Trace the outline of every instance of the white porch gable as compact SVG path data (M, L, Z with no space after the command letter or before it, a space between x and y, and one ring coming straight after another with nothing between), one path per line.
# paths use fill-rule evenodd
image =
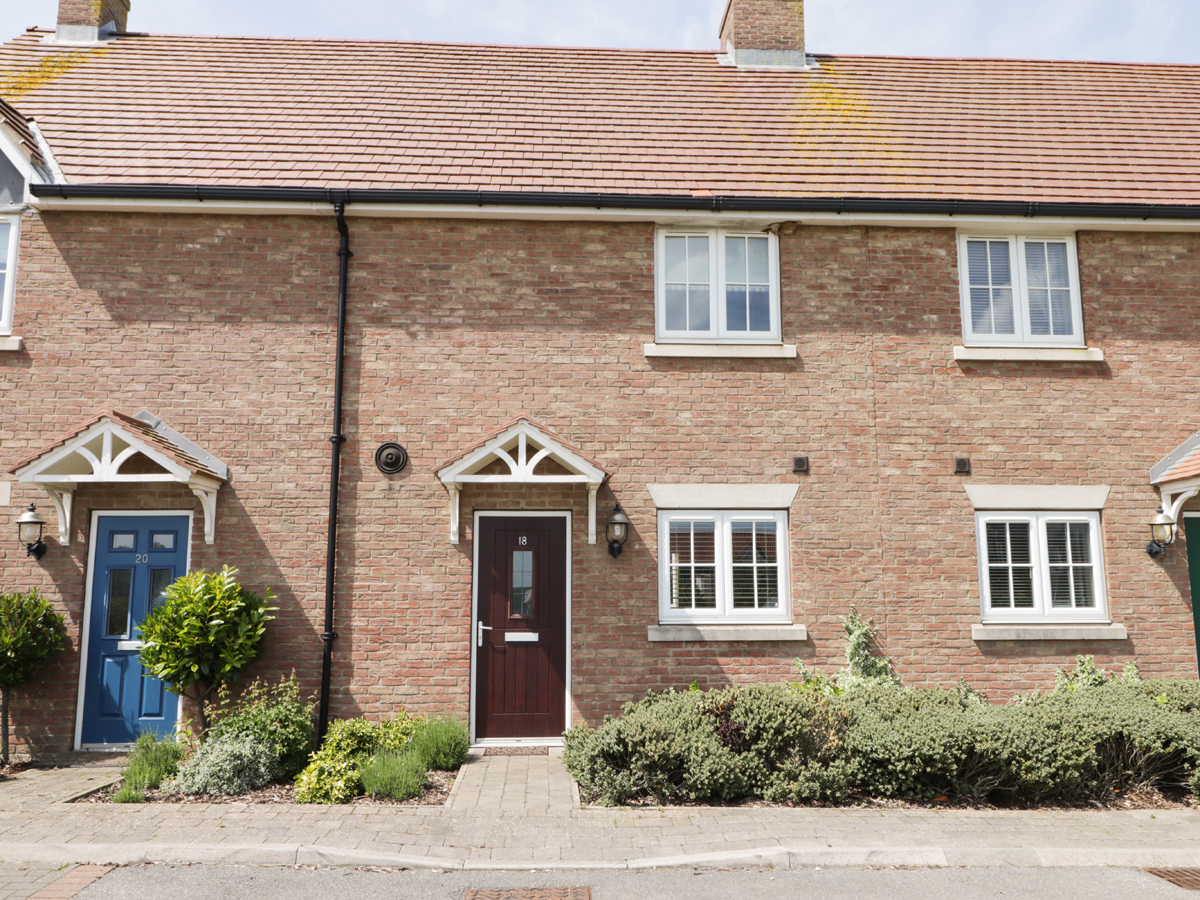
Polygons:
M35 484L44 491L56 509L60 544L69 545L73 493L81 484L104 483L138 484L170 482L185 483L199 499L202 506L206 544L214 544L217 492L228 476L228 469L223 463L171 429L146 410L134 418L112 410L101 410L92 418L39 452L9 469L22 482Z
M457 544L459 540L460 520L459 495L466 484L579 484L587 488L589 510L588 543L596 544L596 509L598 489L610 475L607 471L546 429L530 417L522 416L500 432L437 470L437 476L449 492L451 542ZM483 473L498 460L508 471Z

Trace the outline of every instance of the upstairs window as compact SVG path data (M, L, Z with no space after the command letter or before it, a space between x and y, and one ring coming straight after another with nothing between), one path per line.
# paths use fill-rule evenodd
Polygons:
M960 269L964 342L968 346L1023 345L1034 347L1083 347L1084 342L1076 249L1074 237L1006 236L983 236L961 235L960 240Z
M1103 572L1100 550L1098 513L1051 513L997 512L976 514L983 622L1107 621Z
M778 244L775 235L717 229L663 229L658 232L656 258L656 341L674 342L777 343L781 340L778 265Z
M671 511L659 512L660 582L660 621L664 623L777 623L790 621L787 567L787 517L785 512L761 511Z
M13 327L13 299L15 291L14 277L17 255L19 216L0 216L0 335L10 335Z

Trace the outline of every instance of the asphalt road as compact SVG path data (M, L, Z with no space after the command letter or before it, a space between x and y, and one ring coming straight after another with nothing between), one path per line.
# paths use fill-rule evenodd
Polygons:
M1183 898L1197 896L1139 870L1094 868L984 869L812 869L792 871L761 869L722 870L698 869L483 872L217 866L160 864L117 868L78 894L78 900L114 900L118 898L177 900L433 900L462 900L467 889L590 886L593 900L778 900L800 898L819 900L933 900L1001 898L1007 900L1078 900Z

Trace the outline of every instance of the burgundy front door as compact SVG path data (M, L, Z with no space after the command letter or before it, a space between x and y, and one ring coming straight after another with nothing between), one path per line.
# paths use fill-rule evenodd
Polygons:
M478 620L476 630L476 738L544 738L560 736L565 728L566 665L567 521L565 517L480 516L478 531Z

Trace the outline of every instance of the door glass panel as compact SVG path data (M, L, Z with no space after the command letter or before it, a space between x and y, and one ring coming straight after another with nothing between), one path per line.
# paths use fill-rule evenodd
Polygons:
M512 550L512 579L510 609L510 616L533 616L533 586L534 554L533 550Z
M106 627L106 637L112 637L124 636L127 632L132 580L132 569L111 569L109 577L108 612Z
M151 540L151 549L156 550L175 550L175 533L153 533Z
M155 608L163 603L165 591L173 581L173 570L169 568L157 568L150 571L150 595L149 609Z
M112 536L111 550L135 550L136 535L132 533L114 533Z

